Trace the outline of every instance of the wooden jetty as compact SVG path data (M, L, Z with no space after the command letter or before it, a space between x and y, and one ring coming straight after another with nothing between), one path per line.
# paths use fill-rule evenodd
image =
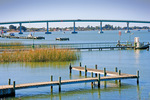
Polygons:
M71 67L71 63L69 67L70 71L70 75L72 73L72 69L74 70L83 71L85 72L85 76L87 76L87 72L91 72L92 76L91 74L92 77L80 79L65 80L61 80L61 77L59 77L58 81L53 81L53 76L51 76L51 80L47 82L28 83L24 84L16 84L15 80L11 86L11 79L8 80L8 85L4 85L0 86L0 98L5 97L11 96L15 96L15 90L21 89L32 88L42 87L47 86L51 86L51 93L53 90L53 86L59 86L59 92L61 92L61 85L73 84L84 83L91 82L91 85L93 85L93 82L98 82L98 88L100 88L100 81L118 80L119 80L120 86L121 84L121 80L124 79L131 79L136 78L137 80L137 84L139 84L139 71L137 71L137 75L126 74L122 73L121 73L120 69L119 72L116 67L115 71L116 69L116 72L106 71L106 68L103 69L105 70L98 70L96 65L96 69L92 69L84 67L78 66L80 67ZM104 77L100 77L100 74L104 74ZM95 76L97 77L93 77L93 73L97 74ZM106 76L109 75L111 76ZM97 75L98 73L98 77Z

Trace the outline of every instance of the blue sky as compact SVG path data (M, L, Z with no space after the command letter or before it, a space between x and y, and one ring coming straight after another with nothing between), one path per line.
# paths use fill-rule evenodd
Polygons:
M0 13L1 11L0 18L0 22L17 21L39 20L43 20L64 19L100 19L129 20L143 20L150 21L150 15L149 11L150 7L150 1L148 0L0 0ZM52 27L68 27L74 25L71 23L50 23L51 28ZM45 23L41 24L24 24L24 26L31 27L46 27ZM97 26L100 24L98 23L76 23L76 26L85 26L90 25ZM103 25L107 24L111 24L115 26L126 26L126 23L103 23ZM130 26L150 26L149 24L130 24Z

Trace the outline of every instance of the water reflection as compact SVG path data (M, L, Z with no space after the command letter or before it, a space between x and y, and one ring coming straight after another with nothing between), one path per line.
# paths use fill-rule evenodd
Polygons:
M137 85L137 89L138 99L141 100L141 94L139 85Z
M67 62L13 62L9 63L11 62L7 63L1 63L0 66L5 67L11 67L13 65L17 65L19 67L29 67L33 68L44 67L42 68L47 67L62 68L70 67L69 66L70 62L72 65L79 64L79 61L69 61Z
M136 64L139 64L140 50L134 50L135 52L134 51L135 56L135 60Z
M101 86L102 84L101 88L97 88L97 86L93 86L95 87L92 89L80 89L69 91L64 91L66 92L62 91L61 93L54 93L42 94L31 96L20 97L14 98L12 99L16 100L20 98L20 99L24 100L33 99L31 100L42 99L40 100L44 99L49 100L47 99L56 100L62 100L67 98L68 100L69 98L76 99L74 98L78 99L76 98L80 99L84 99L89 97L89 99L91 95L92 97L93 98L98 99L105 98L103 97L106 92L111 92L115 93L117 90L119 93L119 95L121 95L121 91L127 90L130 89L134 89L132 88L136 89L136 86L131 85L127 84L122 84L122 87L121 88L117 86L118 85L114 82L108 82L107 81L108 85L112 84L118 87L107 86L109 87L105 88L104 87L104 82L102 82ZM88 95L88 97L87 97L83 95Z

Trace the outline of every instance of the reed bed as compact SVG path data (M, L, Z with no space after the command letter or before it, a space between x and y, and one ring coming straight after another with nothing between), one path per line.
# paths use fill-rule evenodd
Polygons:
M37 49L33 50L25 51L7 52L4 52L0 54L0 62L40 62L55 61L71 61L79 59L79 54L78 54L74 51L62 49Z

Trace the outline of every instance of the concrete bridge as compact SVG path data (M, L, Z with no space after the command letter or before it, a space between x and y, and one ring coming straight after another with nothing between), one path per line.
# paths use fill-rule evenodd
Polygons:
M78 32L75 31L75 23L78 22L100 22L100 33L103 33L102 28L102 22L118 22L127 23L127 33L130 33L129 28L129 23L150 23L150 21L144 21L130 20L107 20L93 19L85 19L87 20L83 19L77 19L73 20L42 20L28 21L23 21L9 22L0 22L0 25L9 24L19 24L20 26L20 30L19 34L23 34L22 29L21 31L22 27L21 27L23 23L46 23L47 25L47 32L44 33L47 34L51 34L48 29L49 29L49 22L73 22L73 25L74 29L72 33L74 34Z

